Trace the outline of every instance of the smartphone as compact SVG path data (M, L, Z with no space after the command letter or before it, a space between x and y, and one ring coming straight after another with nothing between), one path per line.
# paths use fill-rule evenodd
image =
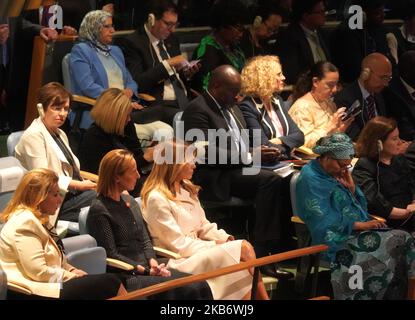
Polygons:
M186 69L192 68L193 67L201 61L201 59L197 60L193 60L187 63L189 64L186 65Z
M362 112L362 108L359 100L356 100L346 112L346 114L342 117L342 121L345 121L349 119L350 117L355 116L356 116Z
M38 103L37 106L38 113L41 118L43 119L45 117L44 108L43 110L43 105L40 103Z

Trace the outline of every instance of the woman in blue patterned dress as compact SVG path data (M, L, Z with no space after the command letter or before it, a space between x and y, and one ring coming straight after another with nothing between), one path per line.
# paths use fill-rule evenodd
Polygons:
M314 244L328 244L329 249L324 258L331 262L331 280L335 299L405 299L407 295L413 288L409 279L412 278L415 267L415 252L414 241L410 234L402 230L387 229L384 223L371 218L367 212L367 205L363 194L359 187L355 186L349 170L354 153L354 147L348 136L342 133L337 133L320 139L312 151L321 156L317 159L312 161L303 168L296 187L296 197L298 212L310 231Z

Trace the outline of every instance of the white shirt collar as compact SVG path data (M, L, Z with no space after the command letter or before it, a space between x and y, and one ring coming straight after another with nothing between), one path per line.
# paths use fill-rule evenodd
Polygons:
M149 39L153 46L157 47L158 43L161 41L155 37L149 30L146 24L145 26L144 24L144 28L146 33L149 38Z
M358 81L358 84L362 93L363 99L363 100L367 100L366 99L370 94L361 83L359 79Z

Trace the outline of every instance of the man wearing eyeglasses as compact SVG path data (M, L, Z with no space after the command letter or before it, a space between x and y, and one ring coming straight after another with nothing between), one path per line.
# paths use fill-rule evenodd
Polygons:
M330 53L326 44L325 37L320 29L326 23L326 17L324 1L320 0L293 0L292 5L292 22L277 38L274 50L274 53L280 57L281 63L286 79L286 84L295 84L300 74L308 70L311 66L320 61L330 61Z
M346 107L346 111L358 100L362 108L362 112L354 117L356 118L349 127L346 132L352 140L356 140L361 131L367 122L376 116L388 116L385 101L383 95L383 91L389 84L392 78L392 64L386 56L380 53L372 53L363 59L359 78L334 96L334 100L338 108L342 107Z
M117 43L123 50L126 60L127 67L130 71L140 90L150 94L156 98L155 102L147 108L133 115L135 123L145 123L160 120L172 125L174 115L186 107L188 102L186 80L199 70L198 64L191 65L181 53L178 39L173 34L178 24L178 10L176 5L169 0L156 0L152 4L148 15L148 19L144 26L125 38L119 39Z

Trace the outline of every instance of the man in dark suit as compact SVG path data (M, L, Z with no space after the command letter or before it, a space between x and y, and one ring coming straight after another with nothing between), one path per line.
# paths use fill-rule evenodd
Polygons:
M330 54L323 35L320 29L326 21L324 1L320 0L293 0L293 16L292 23L278 35L275 47L275 54L279 56L281 61L287 84L295 84L300 74L306 71L318 61L330 61Z
M246 175L246 164L251 164L252 155L249 151L249 142L243 138L245 123L241 112L236 105L238 95L241 85L241 78L238 72L232 67L228 65L223 65L212 71L211 77L208 88L202 95L193 100L185 110L182 117L187 140L194 140L193 134L197 135L197 141L205 140L209 143L206 149L205 163L199 165L195 172L193 180L197 184L202 186L201 199L210 200L227 200L232 196L253 199L255 204L255 225L253 231L253 242L257 257L265 256L270 252L275 253L282 240L289 225L289 219L284 219L282 209L282 178L270 170L258 169L256 174ZM270 161L278 158L278 152L276 148L256 147L261 150L262 161ZM289 274L267 267L264 272L274 275L287 277ZM217 137L211 134L217 132Z
M37 24L33 24L20 16L7 19L8 31L9 29L8 39L0 48L2 51L1 57L3 61L3 91L2 100L5 105L6 114L9 121L11 130L15 131L23 129L25 113L27 93L29 85L29 80L33 38L37 35L41 36L46 41L52 41L57 39L58 33L53 29L43 27Z
M171 125L175 114L179 111L184 109L188 103L186 83L186 78L198 71L198 65L190 69L187 61L181 54L178 39L172 34L178 23L177 6L168 0L156 0L153 4L149 14L147 23L140 29L127 37L118 39L117 43L123 51L127 66L137 84L140 91L151 94L157 99L151 106L132 115L133 119L136 123L146 123L161 120Z
M388 114L382 91L389 83L392 78L392 66L388 58L382 54L378 53L372 53L363 59L360 75L358 79L335 95L334 100L338 108L342 107L346 107L346 111L354 104L357 99L362 107L362 112L356 116L353 122L348 128L346 132L352 140L356 140L362 129L369 120L378 115L383 116L387 116Z
M415 71L414 67L415 65L415 51L408 51L401 56L398 66L399 74L400 75L393 78L390 85L385 91L385 99L387 103L390 114L397 121L401 139L411 141L415 139Z

